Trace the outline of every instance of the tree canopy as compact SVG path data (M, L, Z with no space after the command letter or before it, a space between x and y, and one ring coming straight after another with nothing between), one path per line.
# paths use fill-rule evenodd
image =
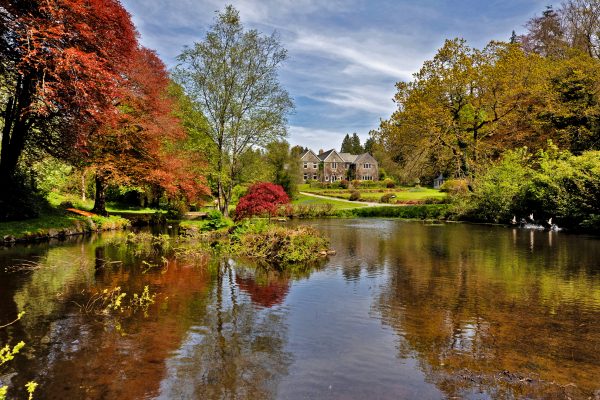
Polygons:
M74 0L24 0L5 0L0 9L0 106L3 118L0 164L0 185L4 187L14 186L19 162L25 150L29 156L48 154L66 158L78 153L87 142L94 126L114 123L117 105L114 100L122 95L121 90L124 80L121 70L137 47L136 32L128 14L117 0L97 0L82 2ZM3 191L0 200L4 210L8 210L12 201L9 191ZM2 219L11 217L3 214Z
M176 102L167 95L169 80L165 67L154 52L139 45L136 32L129 15L118 0L90 0L83 2L75 0L5 0L0 7L0 103L2 138L0 157L0 186L14 189L0 191L0 220L34 215L26 210L28 193L20 189L26 186L23 176L29 175L33 182L31 163L49 156L96 172L97 203L94 211L105 213L102 191L107 183L123 183L156 186L173 196L184 194L191 198L206 190L200 171L191 166L204 164L179 143L187 141L187 132L174 114Z
M207 117L210 137L215 144L217 155L215 170L219 208L227 215L233 187L240 170L239 156L253 146L262 146L284 136L286 132L286 116L293 106L287 91L282 88L277 78L277 69L286 58L287 54L275 33L269 36L261 35L257 30L245 30L236 9L229 5L218 16L203 40L184 50L178 58L180 63L175 72L175 78Z
M341 145L340 152L344 153L357 154L361 154L365 152L363 147L360 142L360 139L357 133L353 133L352 135L346 134L343 140Z

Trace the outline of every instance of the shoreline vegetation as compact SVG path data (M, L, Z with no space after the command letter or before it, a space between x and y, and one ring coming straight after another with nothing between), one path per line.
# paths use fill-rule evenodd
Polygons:
M90 210L92 202L66 201L64 197L55 194L49 198L51 206L37 218L20 221L0 222L0 244L9 245L15 243L36 242L104 231L128 229L132 226L151 225L178 224L182 235L202 236L220 235L235 227L233 220L223 217L220 212L212 208L205 208L188 215L175 215L166 210L152 209L131 209L114 203L109 208L114 215L108 216L91 215L85 216L66 211L66 208L72 206L85 212ZM441 191L417 186L386 189L374 187L361 190L368 196L360 199L367 201L374 195L384 196L393 193L399 194L395 204L368 205L363 202L347 200L349 190L344 191L338 188L300 188L303 191L323 197L314 197L300 194L290 203L279 209L273 218L280 220L326 218L394 218L408 220L478 223L512 226L508 218L492 218L488 220L477 217L464 211L464 191L456 191L452 188ZM572 226L566 228L573 232L593 232L593 230ZM451 181L449 187L455 184ZM421 198L415 201L416 196Z
M51 214L49 215L43 215L38 218L22 221L13 221L0 223L0 242L5 244L35 242L53 239L60 239L72 236L89 234L95 232L124 229L132 225L128 219L116 215L103 217L105 216L94 215L89 217L79 216L75 214L69 215Z

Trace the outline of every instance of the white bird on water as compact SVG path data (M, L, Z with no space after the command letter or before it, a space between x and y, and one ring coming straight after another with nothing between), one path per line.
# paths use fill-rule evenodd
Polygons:
M551 218L547 221L548 225L552 226L552 218Z
M533 213L532 213L529 215L529 219L534 222L535 222Z
M516 224L517 224L516 216L513 216L512 221L511 219L511 224L515 225Z

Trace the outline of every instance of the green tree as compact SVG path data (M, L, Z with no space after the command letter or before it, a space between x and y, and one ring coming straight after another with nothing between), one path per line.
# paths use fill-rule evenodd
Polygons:
M392 159L404 165L407 172L412 178L431 177L441 171L447 171L456 176L471 177L491 159L496 158L504 149L539 143L534 117L543 106L547 90L545 84L548 74L544 60L537 55L524 53L519 46L498 42L492 42L482 50L470 48L463 39L447 40L432 60L426 62L411 82L398 82L395 100L399 107L389 121L382 121L379 140L390 154Z
M292 198L297 194L297 185L300 180L300 162L299 157L294 155L290 150L288 142L284 141L277 141L269 143L266 147L265 159L270 166L272 171L272 182L283 187L286 193Z
M365 141L364 148L364 152L368 153L372 155L374 152L375 140L373 136L377 133L373 131L370 132L370 137Z
M364 150L360 142L360 139L357 133L353 133L350 139L351 147L351 149L350 153L355 154L360 154L364 153Z
M295 145L290 149L290 153L291 153L293 157L295 157L299 160L302 155L309 150L308 149L307 147L303 147L299 145Z
M540 122L544 124L544 129L552 133L556 143L576 154L589 150L600 150L600 100L598 90L600 86L600 62L586 54L582 53L569 59L557 61L553 73L549 81L550 92L548 98L547 106L539 115Z
M341 145L340 152L345 153L352 153L352 149L353 150L351 141L350 136L349 134L346 134L343 140Z
M195 43L193 47L186 48L178 58L179 63L174 75L186 92L199 106L208 121L210 137L216 146L217 154L215 169L219 208L227 216L235 176L242 167L239 156L251 146L262 146L286 135L286 115L294 106L287 92L280 86L277 75L277 69L286 58L286 51L281 45L276 33L266 37L255 30L244 30L237 10L228 5L218 16L202 42Z
M264 150L259 148L249 148L240 154L238 163L244 167L240 168L233 177L233 181L235 185L241 185L247 183L252 183L262 181L269 181L273 175L270 167L267 163Z

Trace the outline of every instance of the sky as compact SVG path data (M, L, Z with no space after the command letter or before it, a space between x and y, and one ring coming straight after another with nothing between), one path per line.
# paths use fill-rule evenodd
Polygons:
M242 22L246 28L256 29L265 34L279 33L282 45L288 50L288 58L279 70L280 81L294 99L295 111L288 116L288 142L317 150L339 148L345 134L356 132L364 143L370 130L379 128L380 119L388 119L396 108L393 99L396 82L409 80L425 61L432 58L447 38L462 37L473 47L483 47L491 40L508 40L513 30L522 34L527 19L539 15L551 1L545 0L467 0L463 1L437 0L410 1L406 0L235 0L122 0L140 33L141 44L156 51L170 69L177 64L176 58L185 46L202 41L216 14L230 4L239 10Z

